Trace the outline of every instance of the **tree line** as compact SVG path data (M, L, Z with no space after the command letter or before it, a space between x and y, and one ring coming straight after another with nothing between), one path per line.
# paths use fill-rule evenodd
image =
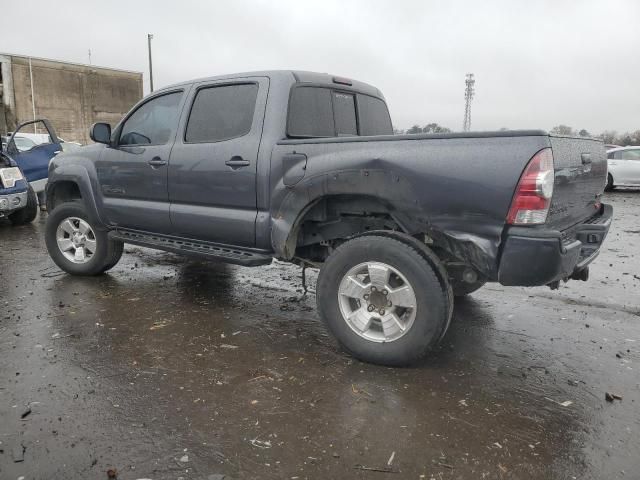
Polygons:
M603 140L605 144L614 144L623 146L632 145L640 145L640 130L629 132L619 133L613 130L607 130L599 134L592 134L585 129L578 130L566 125L561 124L554 127L550 130L550 133L562 135L568 135L599 138ZM397 134L441 133L450 133L452 130L437 123L430 123L422 127L417 124L406 130L393 130ZM507 130L507 128L502 128L499 130Z

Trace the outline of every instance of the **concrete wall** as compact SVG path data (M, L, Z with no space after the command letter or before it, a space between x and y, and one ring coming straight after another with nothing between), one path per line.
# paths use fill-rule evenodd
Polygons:
M109 122L113 127L122 117L142 96L142 73L132 72L32 58L31 63L36 117L49 119L56 130L58 136L68 141L75 141L85 144L90 142L88 132L91 125L99 121ZM0 130L6 123L6 130L13 130L16 124L33 119L33 110L29 61L28 57L1 55L0 59L2 63L3 111L0 115ZM5 64L8 57L10 61L10 70Z

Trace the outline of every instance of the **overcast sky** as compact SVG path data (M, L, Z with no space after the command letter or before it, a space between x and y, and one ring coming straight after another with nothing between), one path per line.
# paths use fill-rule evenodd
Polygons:
M88 64L88 49L92 52L92 64L144 72L146 93L148 89L146 33L153 33L154 84L158 87L197 77L264 69L300 69L332 73L369 82L384 91L396 129L436 122L455 130L461 130L464 110L464 77L469 71L476 75L476 96L472 105L472 129L477 130L508 128L550 128L561 123L598 133L606 129L623 131L640 129L640 0L470 1L348 1L261 0L207 1L110 1L66 0L62 2L33 0L4 2L0 30L0 51Z

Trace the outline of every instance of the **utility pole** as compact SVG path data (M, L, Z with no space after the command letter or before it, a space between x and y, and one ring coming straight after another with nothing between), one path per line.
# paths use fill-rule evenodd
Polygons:
M471 100L473 99L475 92L474 84L475 85L474 73L467 73L465 79L465 110L463 126L463 131L469 131L471 128Z
M153 77L152 56L151 41L153 38L153 34L148 34L148 52L149 68L150 88L150 92L154 92L153 83Z
M36 118L35 95L34 83L33 76L32 61L31 57L29 57L29 69L30 81L31 97L32 109L33 119L35 122ZM33 124L34 134L37 133L37 125L36 123Z

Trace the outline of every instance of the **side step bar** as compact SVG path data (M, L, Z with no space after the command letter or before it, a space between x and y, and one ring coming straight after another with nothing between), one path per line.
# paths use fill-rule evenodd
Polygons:
M251 249L246 249L210 242L204 242L176 237L161 235L126 229L115 229L109 232L110 237L127 243L174 253L246 266L253 266L266 265L272 263L272 256L266 251Z

